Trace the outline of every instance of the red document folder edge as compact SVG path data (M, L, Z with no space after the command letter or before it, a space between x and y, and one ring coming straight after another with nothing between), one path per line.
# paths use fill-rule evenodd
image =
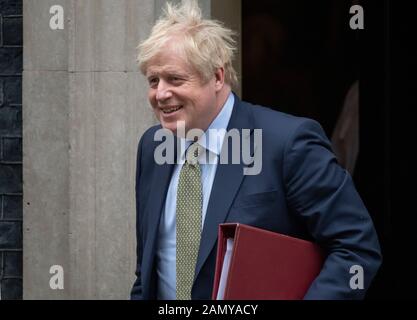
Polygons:
M291 300L302 299L313 281L321 270L325 257L319 246L311 242L238 223L219 224L218 246L212 299L216 300L226 247L227 238L234 238L233 250L224 295L224 300Z

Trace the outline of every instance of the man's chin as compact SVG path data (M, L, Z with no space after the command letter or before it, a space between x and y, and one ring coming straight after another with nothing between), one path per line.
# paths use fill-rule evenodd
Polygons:
M161 124L164 129L168 130L174 134L174 135L179 137L180 138L185 138L186 134L185 135L186 130L183 122L179 121L181 122L171 123L166 123L162 122Z

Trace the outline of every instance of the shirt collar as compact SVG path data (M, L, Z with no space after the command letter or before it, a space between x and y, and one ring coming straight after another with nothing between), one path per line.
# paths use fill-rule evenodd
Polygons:
M233 109L235 98L231 91L228 97L220 112L212 122L208 128L200 138L197 142L199 144L205 149L217 155L220 155L225 135L231 116ZM189 146L191 145L192 141L188 140L181 138L183 144L185 140L185 148L181 150L181 159L184 160L185 158L185 153Z

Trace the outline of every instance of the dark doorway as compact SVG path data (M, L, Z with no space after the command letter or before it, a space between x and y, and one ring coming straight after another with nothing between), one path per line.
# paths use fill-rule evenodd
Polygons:
M243 18L242 30L243 64L243 98L263 105L270 106L280 111L316 119L321 123L326 132L330 136L349 87L358 79L359 64L357 50L357 33L349 28L349 16L350 1L304 1L268 0L256 1L244 0L242 8Z
M390 1L354 1L260 0L256 1L242 0L242 76L243 100L267 106L286 113L312 118L320 122L329 138L331 137L348 93L355 82L359 83L359 151L353 176L354 182L374 221L383 250L384 262L367 295L367 299L378 299L395 298L395 288L401 287L395 277L393 242L391 190L390 179L391 160L390 155L390 61L391 57L390 26ZM352 30L348 24L352 15L349 10L354 3L363 6L365 16L365 28L361 30Z

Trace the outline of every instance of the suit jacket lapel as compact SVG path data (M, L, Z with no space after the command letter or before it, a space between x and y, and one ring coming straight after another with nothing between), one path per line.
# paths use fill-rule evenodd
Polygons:
M199 253L196 266L195 276L194 280L196 279L204 263L214 246L216 242L218 234L218 225L226 220L229 211L232 203L239 189L244 177L243 172L244 165L241 160L239 164L231 164L232 146L225 139L222 149L228 148L229 164L221 164L220 160L217 168L207 209L206 216L202 233ZM227 130L238 129L242 135L241 129L253 129L253 125L251 117L251 112L246 105L240 102L235 94L235 101L230 121ZM243 136L243 139L249 139L249 136Z

